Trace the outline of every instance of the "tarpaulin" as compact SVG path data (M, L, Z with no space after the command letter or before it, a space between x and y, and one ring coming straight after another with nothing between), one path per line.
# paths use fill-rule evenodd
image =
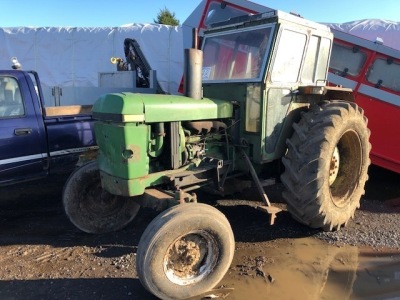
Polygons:
M24 70L34 70L38 72L43 86L80 87L98 87L98 72L116 72L116 66L110 63L110 57L120 57L125 59L123 46L125 38L129 38L137 40L152 69L157 70L157 77L163 89L169 93L176 93L182 76L183 52L183 45L181 27L155 24L131 24L118 27L22 27L0 28L0 69L11 69L11 57L17 57Z

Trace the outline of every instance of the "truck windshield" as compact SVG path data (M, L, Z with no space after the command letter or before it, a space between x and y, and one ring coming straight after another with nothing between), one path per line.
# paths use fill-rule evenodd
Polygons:
M220 33L206 37L203 48L204 58L202 73L202 77L203 81L245 80L250 81L260 79L262 75L263 66L266 59L266 55L269 50L272 26L269 27L258 27L240 31L235 31Z

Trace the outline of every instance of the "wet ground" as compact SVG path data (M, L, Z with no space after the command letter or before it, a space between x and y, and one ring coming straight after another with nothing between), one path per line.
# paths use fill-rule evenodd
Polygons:
M223 281L224 286L234 288L227 299L379 299L399 299L400 295L400 256L398 251L390 251L378 253L365 248L359 248L352 246L337 247L328 245L312 238L301 238L290 240L278 240L266 245L256 245L251 249L239 244L235 257L232 268Z
M211 200L210 204L214 205L222 211L230 221L235 234L236 244L235 256L230 269L217 289L208 294L209 298L218 297L229 299L400 299L400 175L377 168L371 168L367 191L355 218L348 227L336 233L323 233L298 224L284 211L279 213L274 226L269 225L268 216L254 208L258 198L250 192L235 196L223 201ZM0 190L0 299L89 299L156 299L142 288L135 272L135 256L140 235L156 213L150 210L142 209L136 219L125 229L117 233L98 236L85 234L74 228L64 215L61 204L61 190L65 178L56 177L51 180ZM281 185L266 188L271 199L280 201ZM252 199L250 203L243 199Z

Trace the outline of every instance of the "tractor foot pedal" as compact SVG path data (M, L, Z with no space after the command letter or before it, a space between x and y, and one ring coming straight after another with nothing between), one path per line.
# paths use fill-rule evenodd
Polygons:
M283 210L275 206L256 206L257 209L267 213L270 215L270 225L274 225L275 217L276 219L276 214Z

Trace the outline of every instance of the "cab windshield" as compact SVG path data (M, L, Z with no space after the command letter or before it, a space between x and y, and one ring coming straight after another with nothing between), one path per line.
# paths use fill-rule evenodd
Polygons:
M267 27L254 27L248 30L244 29L240 31L237 30L230 32L217 33L211 36L207 36L203 45L203 62L202 77L203 81L233 81L237 80L244 81L251 81L260 80L262 76L263 66L266 60L267 54L269 52L272 26Z

